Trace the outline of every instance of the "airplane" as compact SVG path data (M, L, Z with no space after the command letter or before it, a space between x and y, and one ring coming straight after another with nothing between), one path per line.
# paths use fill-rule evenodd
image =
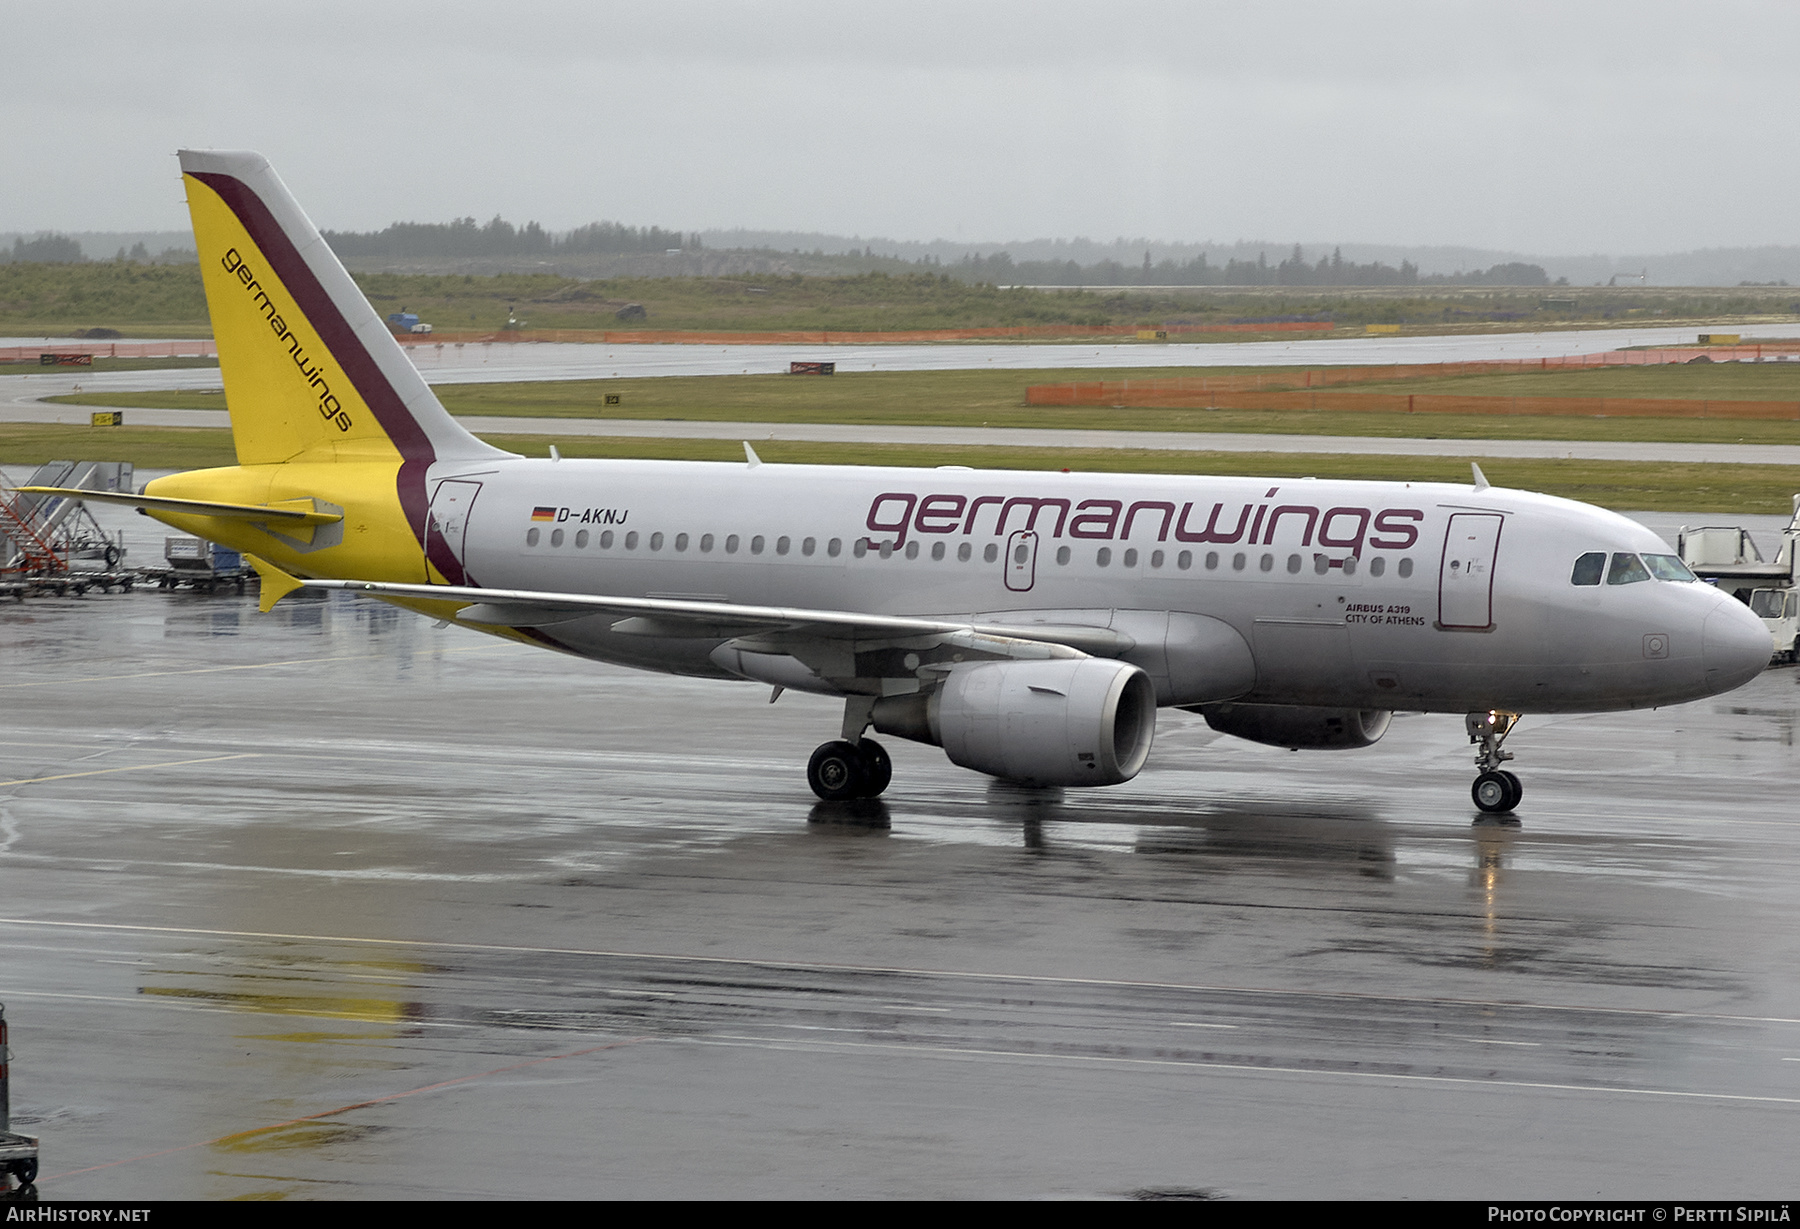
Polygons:
M1481 813L1512 813L1524 794L1503 744L1521 714L1624 710L1692 700L1737 688L1766 667L1769 635L1754 613L1698 580L1651 531L1625 517L1566 499L1490 486L1476 465L1469 484L763 464L747 442L744 463L526 458L483 443L450 417L264 157L250 152L182 151L179 156L228 401L238 465L161 476L138 494L41 489L133 506L170 526L251 554L262 576L262 610L300 588L344 590L480 631L594 660L680 675L739 680L842 699L841 728L811 755L806 780L822 800L877 796L890 784L892 761L868 731L940 746L952 763L998 778L1045 786L1104 786L1130 781L1150 756L1158 708L1184 708L1227 735L1294 749L1349 749L1376 743L1397 711L1463 712L1478 771L1470 795Z

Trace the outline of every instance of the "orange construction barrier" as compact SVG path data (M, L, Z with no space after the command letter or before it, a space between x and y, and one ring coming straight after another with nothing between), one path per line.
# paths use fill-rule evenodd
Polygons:
M25 362L38 365L42 354L54 352L59 355L84 354L93 357L122 358L171 357L217 357L216 343L210 338L148 342L102 342L82 341L73 346L44 344L24 346L0 347L0 362Z

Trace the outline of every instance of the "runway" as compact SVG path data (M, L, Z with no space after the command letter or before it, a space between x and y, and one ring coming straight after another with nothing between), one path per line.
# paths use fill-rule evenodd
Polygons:
M1597 353L1621 348L1692 345L1697 335L1692 326L1672 327L1298 339L1247 342L1030 344L1016 342L889 344L767 344L745 345L535 343L485 342L408 346L406 352L431 384L772 373L786 372L790 361L831 361L839 371L998 369L1012 370L1305 365L1320 366L1531 359ZM75 382L90 390L219 388L218 369L193 368L144 372L58 372L17 376L17 380L62 391ZM0 346L57 346L54 339L0 338ZM97 343L68 339L67 348L89 348Z
M14 1125L42 1137L45 1198L1130 1197L1785 1198L1800 1107L1800 829L1793 817L1800 672L1776 669L1731 696L1648 713L1527 719L1509 745L1527 790L1518 827L1472 822L1470 754L1457 715L1404 716L1366 752L1295 754L1220 737L1196 718L1164 712L1150 766L1125 787L1059 795L996 788L930 749L889 739L896 782L880 803L819 805L803 784L805 755L837 727L835 704L753 686L673 680L570 661L335 594L255 614L254 598L142 592L0 605L0 988L12 1029Z
M844 370L1111 368L1296 363L1331 364L1458 361L1590 353L1624 346L1670 344L1690 338L1690 329L1613 329L1545 333L1172 345L1046 345L738 346L495 344L410 349L410 356L431 384L783 371L792 358L828 359ZM1517 458L1800 465L1800 445L1691 444L1651 442L1501 440L884 425L468 416L458 420L475 433L586 437L710 439L967 446ZM221 388L218 369L195 368L158 371L25 374L0 379L0 422L87 424L89 407L50 404L41 399L69 393ZM227 428L226 411L127 408L127 421L134 426Z

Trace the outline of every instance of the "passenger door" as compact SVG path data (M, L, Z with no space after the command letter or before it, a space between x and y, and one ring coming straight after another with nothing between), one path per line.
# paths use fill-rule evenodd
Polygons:
M1450 518L1440 569L1438 625L1440 629L1461 630L1490 630L1492 626L1492 595L1497 548L1504 518L1500 514L1478 513L1456 513Z
M445 480L438 484L429 509L426 546L427 556L448 576L450 571L444 567L446 553L460 571L465 558L465 542L469 512L481 488L480 482L461 480Z

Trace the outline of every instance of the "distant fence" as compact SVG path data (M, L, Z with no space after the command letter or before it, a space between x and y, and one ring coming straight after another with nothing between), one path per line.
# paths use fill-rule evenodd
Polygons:
M211 337L187 340L147 342L84 342L74 345L45 343L40 345L0 347L0 362L27 362L38 365L41 354L54 353L60 355L83 354L94 357L115 358L188 357L217 358L216 344Z
M1353 411L1385 413L1619 417L1683 417L1800 420L1800 401L1764 401L1594 397L1520 397L1485 395L1369 393L1301 389L1156 396L1134 395L1121 400L1048 400L1036 395L1028 399L1028 404L1083 404L1139 408L1192 408L1301 411ZM1044 386L1036 386L1030 392L1040 394Z
M1703 355L1710 361L1800 361L1800 341L1731 347L1685 347L1651 350L1631 350L1524 360L1370 366L1109 381L1088 381L1029 386L1025 400L1031 405L1088 405L1124 408L1203 408L1569 416L1691 417L1800 420L1800 401L1765 401L1623 397L1559 397L1331 391L1337 385L1483 374L1510 374L1561 369L1684 363Z

